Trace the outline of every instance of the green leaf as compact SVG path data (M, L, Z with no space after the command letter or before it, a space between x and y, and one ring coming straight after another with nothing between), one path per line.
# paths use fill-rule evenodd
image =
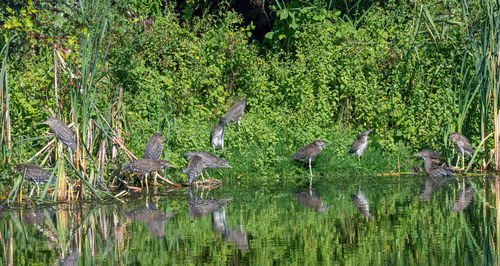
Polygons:
M275 32L271 31L267 33L266 33L264 37L268 39L272 39L274 34L274 33Z

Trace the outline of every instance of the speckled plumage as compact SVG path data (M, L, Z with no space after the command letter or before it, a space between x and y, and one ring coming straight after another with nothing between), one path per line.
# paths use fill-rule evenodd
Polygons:
M198 179L198 178L201 174L204 166L203 161L201 157L197 155L195 155L191 157L187 166L183 172L188 176L188 183L191 184Z
M455 174L450 168L443 166L438 165L434 163L429 155L430 154L420 152L416 154L414 154L414 156L422 158L424 163L424 168L426 172L429 177L452 176Z
M318 139L313 142L301 148L301 149L291 156L292 161L293 160L308 161L309 165L310 175L312 176L311 162L319 155L325 146L329 146L324 140Z
M123 165L122 170L140 174L144 174L152 172L161 170L166 167L170 167L174 168L175 166L170 163L166 160L155 160L147 158L142 158L144 159L140 159L133 161L129 162Z
M53 132L58 140L62 143L67 146L74 152L76 152L77 148L75 136L74 134L64 122L55 117L50 117L50 118L43 122L41 123L49 126L51 132Z
M224 135L225 125L222 119L221 119L217 125L213 128L210 134L210 143L214 150L214 154L217 147L222 147L223 150L224 148Z
M244 99L232 105L228 110L225 115L223 119L223 121L227 124L231 122L238 123L239 126L242 116L243 116L246 104L246 99Z
M355 195L351 195L351 198L353 202L356 207L360 212L362 215L369 219L374 219L374 217L370 212L369 207L369 203L364 193L359 189L357 194Z
M144 158L147 158L155 160L159 160L161 156L163 147L163 143L162 143L164 139L160 133L155 133L150 137L148 142L146 145L144 154Z
M185 155L186 157L190 158L196 155L201 157L203 161L204 167L204 168L209 169L230 168L232 168L232 166L228 164L226 160L222 158L219 158L213 154L208 152L186 152Z
M26 171L25 175L25 179L31 182L33 182L38 186L44 184L48 182L50 177L51 171L46 170L39 166L35 165L22 164L18 164L15 168L14 171L19 173L22 175ZM51 185L55 185L57 181L57 177L53 177Z
M465 136L461 134L456 132L452 132L450 135L449 139L453 142L458 153L467 155L472 158L473 154L473 149L469 141Z
M355 153L357 156L359 161L366 148L368 143L367 140L368 135L375 129L373 128L366 131L361 132L359 136L357 138L352 144L349 152L351 153Z

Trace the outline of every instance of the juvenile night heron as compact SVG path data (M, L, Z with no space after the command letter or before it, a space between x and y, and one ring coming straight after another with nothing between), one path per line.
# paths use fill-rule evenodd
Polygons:
M364 152L367 147L368 142L367 139L368 135L375 129L373 128L369 129L369 130L361 132L359 136L357 138L353 143L351 147L349 152L351 153L355 153L357 155L358 159L359 162L360 160L361 155L362 156Z
M426 154L430 157L432 162L437 165L441 165L443 164L439 159L440 154L441 156L441 152L437 153L431 149L424 149L420 151L420 153L425 154Z
M155 133L150 137L148 142L146 145L144 154L144 158L147 158L155 160L159 160L161 156L163 147L162 143L164 139L160 133Z
M369 208L369 204L368 200L363 192L359 189L357 194L355 195L351 195L351 200L352 198L353 203L363 216L364 216L368 219L370 219L374 220L375 218L370 212Z
M51 117L46 120L47 121L42 122L42 124L48 125L50 129L50 131L54 133L57 139L62 143L67 146L74 152L76 152L77 148L75 136L74 134L64 122L55 117Z
M326 147L331 146L324 141L325 140L318 139L313 142L303 147L297 152L291 156L292 161L293 160L308 161L309 163L310 176L312 177L313 176L312 172L311 163L321 152L326 145Z
M191 184L198 179L198 178L202 173L202 172L204 165L202 158L203 157L197 156L199 155L195 155L191 157L187 166L183 172L184 173L188 176L188 183Z
M216 147L222 147L223 150L224 148L224 136L225 124L225 120L223 117L219 122L212 130L210 134L210 141L211 145L213 148L215 154Z
M204 169L210 169L229 168L234 168L229 164L228 164L226 160L222 158L219 158L213 154L208 152L186 152L185 155L186 157L191 158L196 155L201 157L204 165Z
M246 99L244 99L234 104L229 108L224 117L224 120L226 124L232 122L237 123L238 125L238 132L240 129L240 125L242 116L243 116L246 104Z
M36 184L37 192L39 195L39 186L45 184L49 181L51 172L40 167L40 166L24 164L19 164L15 167L14 171L20 173L21 175L25 173L25 179ZM51 185L56 185L58 179L54 176L52 179ZM29 195L30 198L35 189L35 187L34 186Z
M424 168L426 172L429 177L452 176L455 174L449 167L443 166L438 165L433 162L431 156L427 153L423 152L419 152L419 153L412 155L418 157L423 158Z
M462 168L464 168L464 158L465 154L469 156L471 159L473 156L473 149L471 145L469 140L463 135L459 133L453 131L450 135L449 139L453 142L458 155L456 167L458 167L458 166L460 159L460 154L462 154Z
M163 169L166 167L174 168L176 167L166 160L155 160L147 158L142 158L144 159L140 159L129 162L123 165L122 170L123 171L128 171L133 173L145 175L145 179L147 191L148 191L147 174L151 172L158 171ZM141 185L142 183L142 178L141 180Z

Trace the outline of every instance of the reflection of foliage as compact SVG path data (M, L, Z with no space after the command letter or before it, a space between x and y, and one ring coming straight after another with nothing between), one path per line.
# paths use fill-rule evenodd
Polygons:
M478 192L470 206L460 213L453 212L452 207L458 192L457 183L445 185L442 190L436 191L429 202L421 202L417 197L423 179L402 175L400 184L391 177L373 177L355 178L351 176L328 176L314 183L315 193L331 208L327 211L319 213L303 206L292 196L298 192L293 180L278 185L257 183L246 187L227 186L209 192L209 198L234 198L225 208L225 223L228 228L242 227L248 238L249 250L239 252L234 244L221 240L221 233L214 230L210 214L196 219L188 215L187 197L180 197L177 192L156 203L158 211L177 214L167 221L163 221L165 235L158 239L149 231L148 224L127 219L125 211L144 207L144 202L129 202L125 205L117 204L71 208L49 209L35 212L40 217L35 224L25 219L36 211L28 209L3 213L5 217L0 220L0 238L4 247L13 246L13 263L38 261L50 264L62 257L62 248L66 252L73 249L75 244L81 248L79 258L80 262L100 264L118 264L134 262L145 265L170 264L193 264L208 263L222 265L238 262L242 264L296 264L315 265L336 262L344 265L405 264L482 264L488 260L493 263L496 259L493 242L496 217L492 214L497 209L488 207L481 197L491 204L496 196L490 188L495 180L477 180L470 183ZM368 220L356 209L350 197L360 186L370 201L370 210L377 220Z

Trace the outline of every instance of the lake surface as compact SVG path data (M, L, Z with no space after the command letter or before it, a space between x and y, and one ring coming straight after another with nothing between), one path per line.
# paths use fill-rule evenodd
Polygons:
M0 239L2 247L0 264L33 265L61 264L66 265L116 265L221 264L268 265L275 264L298 265L338 264L345 265L403 265L414 264L431 265L495 264L497 259L498 233L497 197L499 189L499 180L489 177L469 177L457 179L427 178L420 176L355 176L320 176L314 178L311 190L307 177L273 181L262 184L233 184L210 190L182 188L170 191L164 188L148 196L141 194L118 201L69 204L30 208L11 208L0 211Z

